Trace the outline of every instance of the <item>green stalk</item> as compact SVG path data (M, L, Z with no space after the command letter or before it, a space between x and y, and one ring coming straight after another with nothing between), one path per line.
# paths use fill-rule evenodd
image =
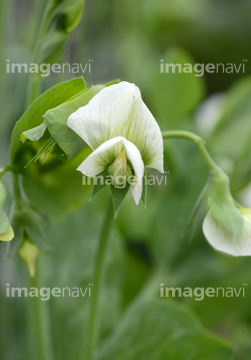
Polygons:
M12 178L13 176L13 184L14 196L16 204L19 206L21 205L23 201L22 198L20 187L19 181L19 177L18 173L13 173Z
M48 309L47 304L38 297L31 297L27 311L29 319L30 329L31 330L30 337L31 339L30 344L33 349L32 359L41 360L54 360L50 332ZM43 42L44 34L46 30L46 22L51 10L53 2L52 0L47 0L46 8L44 13L36 43L33 56L33 63L40 65L40 59ZM30 76L26 99L26 108L39 96L41 85L41 75L33 72ZM13 173L13 184L15 200L18 205L21 206L23 201L19 181L19 177L18 173ZM39 289L41 288L40 269L40 255L37 261L36 273L34 278L30 278L30 287ZM10 166L5 168L1 169L3 174L7 171L12 170Z
M186 131L180 131L176 130L178 131L168 131L162 132L163 139L174 138L180 138L188 140L192 142L197 146L201 153L205 161L211 170L217 170L217 171L221 170L218 166L214 161L208 152L205 146L205 141L194 133Z
M5 42L6 24L7 15L9 15L7 11L7 2L1 1L0 4L0 76L0 90L1 108L4 109L4 103L3 99L4 91L4 85L6 76L5 73L5 54L4 50Z
M46 28L46 22L52 8L52 4L53 4L52 0L47 0L47 2L45 10L42 21L40 27L33 55L33 58L32 63L34 63L40 65L40 61L41 51L43 44L44 32L45 34ZM41 82L42 78L40 73L31 73L30 76L26 100L26 107L27 107L39 96L41 88Z
M16 168L14 166L10 165L0 168L0 177L2 176L7 172L15 172L16 170Z
M31 333L30 336L34 339L29 343L33 345L33 354L32 358L38 360L53 360L53 354L49 329L49 320L47 304L38 297L31 297L27 311L29 317L29 321ZM13 173L13 183L15 202L16 200L16 206L18 206L21 210L23 206L23 201L19 181L19 177L18 173ZM39 257L37 261L36 273L34 278L30 278L30 288L38 288L38 292L41 287L40 270L40 261Z
M49 327L49 316L48 311L47 304L38 297L31 297L29 304L29 310L28 308L30 318L32 343L33 347L33 354L32 358L38 360L52 360L53 358L51 339L50 335L48 331ZM41 285L40 270L40 258L38 258L37 261L36 273L34 278L30 278L30 287L32 287L40 289L42 284Z
M92 360L95 347L98 340L99 326L98 315L99 295L101 291L102 285L102 281L104 276L105 258L108 242L109 237L114 217L112 202L111 202L101 231L100 238L95 264L93 284L94 284L91 300L88 328L87 351L82 351L80 354L80 360Z

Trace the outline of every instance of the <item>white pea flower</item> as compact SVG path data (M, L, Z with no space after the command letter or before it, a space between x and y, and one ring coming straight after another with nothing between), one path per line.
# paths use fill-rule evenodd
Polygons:
M241 208L239 210L244 220L244 227L236 238L234 238L223 230L213 217L210 211L207 214L204 220L203 225L203 231L205 236L208 241L216 250L235 256L251 256L251 209Z
M136 181L131 184L131 191L136 204L140 201L142 194L144 167L154 168L163 173L163 138L159 127L153 116L142 100L140 90L133 84L126 82L122 82L105 88L92 98L88 104L80 108L68 118L67 125L74 131L91 147L93 151L82 163L77 169L87 176L92 177L99 174L107 168L109 175L129 177L133 172L136 177Z

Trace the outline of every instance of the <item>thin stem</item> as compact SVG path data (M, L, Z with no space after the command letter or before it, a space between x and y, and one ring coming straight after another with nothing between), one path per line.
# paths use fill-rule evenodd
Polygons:
M45 303L38 297L31 297L29 309L27 310L30 318L31 328L31 335L35 341L30 342L34 345L33 350L34 356L31 358L38 360L53 360L53 355L49 330L49 319L47 311L47 303ZM21 191L19 181L19 176L17 173L13 173L13 183L16 205L22 210L23 203ZM39 272L40 259L38 259L37 262L36 274L35 274L34 278L30 278L31 283L30 287L39 289L41 288L40 271Z
M219 168L217 164L215 163L205 146L204 143L198 143L197 145L201 153L208 165L212 170L219 170Z
M33 347L33 354L32 358L38 360L53 360L53 354L50 334L49 329L49 320L47 304L38 297L31 297L28 312L30 318L31 328L31 337L33 337L34 341L32 341ZM43 39L46 28L46 22L52 8L53 0L47 0L47 2L36 43L33 55L33 63L40 65L40 59L43 43ZM30 75L26 99L26 108L39 96L41 85L41 73L34 73ZM13 173L13 182L15 198L18 204L22 204L22 197L19 184L19 179L18 174ZM41 283L39 267L40 263L40 255L37 261L37 265L35 277L31 279L31 287L39 289L41 288Z
M205 141L194 133L186 131L164 131L166 132L162 132L163 139L172 138L181 138L186 139L193 142L197 146L210 169L215 170L220 170L218 166L214 161L208 152L205 146Z
M52 8L52 2L51 0L47 0L47 2L45 10L42 21L40 27L33 55L33 58L32 63L34 63L40 65L40 61L41 50L44 42L43 39L45 31L47 18ZM39 96L41 85L41 74L40 72L38 73L34 73L30 74L30 76L26 100L26 107L27 107Z
M101 232L99 245L98 250L96 257L93 284L94 284L92 298L91 297L90 314L88 328L88 332L87 353L85 358L84 352L81 352L80 359L91 360L93 359L93 356L95 345L98 339L98 329L99 325L98 320L98 314L99 296L101 289L102 285L102 281L104 273L105 258L111 226L114 218L112 201L111 201L103 226Z
M22 198L20 186L19 181L19 175L17 173L13 173L13 183L14 195L16 203L17 204L21 205L23 201Z
M15 172L16 170L14 166L10 165L0 168L0 177L2 176L7 172Z
M31 328L31 335L33 338L32 345L33 343L33 359L40 360L52 360L53 356L51 340L50 335L48 331L49 325L49 320L47 304L38 297L31 297L28 310L29 312ZM30 284L32 288L41 288L40 259L41 254L37 261L36 273L34 278L30 278Z

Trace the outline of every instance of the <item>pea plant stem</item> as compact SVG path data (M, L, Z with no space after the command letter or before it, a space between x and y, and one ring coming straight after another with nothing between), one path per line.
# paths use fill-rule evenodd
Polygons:
M205 161L211 170L215 170L219 171L220 170L217 164L215 163L205 147L205 141L201 138L192 132L175 130L173 131L166 131L162 132L163 139L178 138L184 139L188 140L192 142L197 146L203 157Z
M22 203L22 198L20 186L19 181L19 177L18 173L13 173L13 184L14 196L16 204L19 205Z
M101 231L99 243L97 252L94 271L93 284L93 291L91 299L87 337L87 346L86 351L81 352L80 360L93 360L94 350L98 339L99 325L98 317L99 297L101 290L102 286L102 282L104 275L105 263L105 259L108 246L108 242L111 229L114 217L112 201L109 206L103 226Z
M33 358L37 360L53 360L52 341L49 331L49 317L47 304L38 297L30 297L29 309L30 325L31 335L33 339ZM41 264L40 253L37 263L36 272L34 278L30 278L30 284L32 288L41 288Z
M14 166L10 165L0 168L0 177L2 176L7 172L15 172L16 170Z
M47 303L43 302L39 297L31 297L30 299L29 306L27 310L27 314L29 318L29 323L31 334L33 341L30 342L32 348L33 355L32 359L41 360L53 360L53 352L52 348L50 331L48 311ZM13 180L14 194L16 206L22 209L23 200L21 191L20 186L18 173L13 173ZM34 278L30 278L30 288L34 288L41 289L41 279L42 271L40 271L41 263L41 253L37 261L36 272Z
M52 8L52 0L47 0L47 2L45 10L42 21L40 27L34 50L32 63L34 63L40 65L40 58L44 39L44 35L46 28L46 22L49 15L50 11ZM41 84L42 76L41 78L41 73L31 73L28 85L28 89L26 99L26 107L28 108L33 101L38 97L40 93Z

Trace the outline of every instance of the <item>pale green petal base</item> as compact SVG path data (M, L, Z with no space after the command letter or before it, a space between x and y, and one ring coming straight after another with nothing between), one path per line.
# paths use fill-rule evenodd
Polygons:
M235 239L229 235L220 227L216 221L212 216L209 211L203 222L203 231L205 236L207 240L216 250L229 254L233 256L251 256L251 209L240 209L241 214L243 215L244 221L244 228L240 233Z
M113 163L117 156L124 150L127 156L130 161L134 171L137 178L136 184L132 184L131 187L132 194L136 204L138 205L141 198L143 184L144 164L139 151L135 145L123 137L117 137L107 141L102 144L88 156L78 168L77 170L81 171L85 175L91 177L99 174L112 163Z

